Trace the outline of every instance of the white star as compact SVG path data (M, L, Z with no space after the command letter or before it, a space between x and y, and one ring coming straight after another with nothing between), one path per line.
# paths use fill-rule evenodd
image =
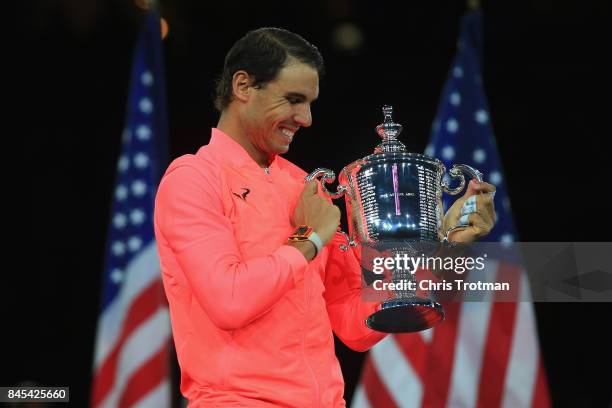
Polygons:
M115 191L115 197L118 201L122 201L127 198L128 193L128 189L123 185L118 185Z
M453 106L459 106L461 102L461 95L457 92L453 92L450 96L450 101Z
M131 141L131 131L130 129L126 127L123 131L122 134L122 141L125 143Z
M144 141L148 140L149 139L151 135L151 131L149 127L145 125L140 125L136 130L136 134L139 140Z
M120 256L124 254L125 252L125 245L123 242L119 241L116 241L112 244L111 249L112 253L116 256Z
M141 83L146 86L151 86L153 83L153 76L150 71L146 70L141 76Z
M136 167L142 169L148 166L149 160L148 156L144 153L140 152L134 156L134 163Z
M455 151L453 147L451 146L445 146L442 150L442 157L446 160L452 160L455 156Z
M448 132L452 133L456 133L458 131L459 127L459 126L458 122L454 119L449 119L446 124L446 128Z
M479 148L480 149L476 149L473 153L473 158L474 162L481 164L482 163L486 160L486 153L483 149Z
M124 214L120 213L118 213L114 215L113 220L113 224L115 228L120 229L124 228L127 223L127 218Z
M118 170L121 172L125 172L129 167L129 158L126 156L124 155L120 157L118 161Z
M453 68L453 76L457 78L461 78L463 75L463 69L459 66L457 66Z
M138 225L144 222L145 216L145 212L140 209L134 209L130 214L130 220L134 225Z
M140 249L142 245L142 241L139 237L135 236L132 236L128 241L128 247L131 252L134 252Z
M476 111L474 117L476 121L480 124L484 124L488 122L488 116L487 112L483 109L480 109Z
M146 183L145 183L141 180L136 180L132 183L131 187L132 193L137 196L141 196L145 194L147 189Z
M149 114L153 111L153 104L149 98L145 97L140 100L139 104L139 108L142 113Z
M117 284L121 282L123 279L123 272L120 270L116 268L111 272L110 277L113 282L113 283Z
M511 247L513 242L514 242L514 238L511 234L507 233L505 234L503 234L500 238L501 245L506 248Z
M489 180L492 184L497 185L498 185L502 182L502 178L501 174L497 171L492 171L489 176Z
M435 155L435 151L434 146L433 144L429 144L426 148L424 154L425 152L425 155L432 157Z

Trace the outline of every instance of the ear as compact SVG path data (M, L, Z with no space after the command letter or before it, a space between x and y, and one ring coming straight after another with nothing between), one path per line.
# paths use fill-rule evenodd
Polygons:
M234 98L238 100L243 102L247 102L250 98L251 90L250 86L252 82L252 78L245 70L240 70L233 74L232 81L232 90Z

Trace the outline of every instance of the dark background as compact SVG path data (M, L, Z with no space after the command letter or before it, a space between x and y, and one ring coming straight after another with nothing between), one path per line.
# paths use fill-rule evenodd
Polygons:
M94 334L100 297L102 264L114 176L124 118L132 50L141 14L131 2L115 0L54 1L24 2L10 18L17 23L8 43L18 45L10 62L18 62L16 74L5 78L17 89L12 106L18 107L16 129L5 128L7 142L16 142L4 154L17 163L5 167L6 234L10 240L4 257L3 318L4 325L0 385L13 385L29 379L43 385L70 385L72 406L85 406L89 397ZM373 129L381 120L380 105L391 104L395 107L394 119L404 125L402 139L411 151L423 152L442 88L455 48L460 18L466 7L463 2L330 1L286 2L163 1L160 10L171 26L165 45L172 158L195 151L208 141L210 129L218 120L211 103L213 80L220 71L226 50L249 29L265 26L279 26L295 31L317 45L326 59L328 73L321 83L320 98L313 107L314 126L299 132L287 157L308 171L322 165L336 170L371 151L377 140ZM611 16L609 2L540 0L528 2L483 2L484 34L483 79L519 235L522 241L609 241L609 143L609 67L603 63L609 53L608 28ZM542 351L555 406L603 407L610 404L610 303L574 304L535 304ZM334 45L333 33L343 23L352 23L363 35L362 47L351 51ZM347 399L357 379L362 355L337 347L347 383Z

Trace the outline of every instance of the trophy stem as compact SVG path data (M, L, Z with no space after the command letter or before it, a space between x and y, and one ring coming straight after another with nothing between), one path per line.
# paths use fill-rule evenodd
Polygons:
M411 271L407 269L398 269L394 268L392 272L392 281L398 283L403 283L404 288L394 290L395 294L395 299L409 299L416 298L416 290L417 282L415 274L411 273ZM393 257L399 255L400 257L408 253L405 251L393 251Z
M387 333L401 333L414 332L429 329L444 320L444 311L440 304L429 299L417 295L418 282L416 278L416 274L407 269L394 268L392 272L392 282L396 284L393 298L383 302L377 307L377 311L370 315L366 321L367 326L374 330ZM410 251L398 250L392 250L393 257L407 255L414 255Z

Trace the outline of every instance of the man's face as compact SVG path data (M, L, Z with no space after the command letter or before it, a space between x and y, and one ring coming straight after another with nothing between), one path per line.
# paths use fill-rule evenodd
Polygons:
M309 127L312 122L310 107L311 103L318 97L319 88L317 71L308 65L298 62L292 62L280 70L277 78L260 88L251 88L253 95L249 100L245 108L243 122L248 137L253 146L261 156L270 160L274 155L286 153L295 134L300 127Z

